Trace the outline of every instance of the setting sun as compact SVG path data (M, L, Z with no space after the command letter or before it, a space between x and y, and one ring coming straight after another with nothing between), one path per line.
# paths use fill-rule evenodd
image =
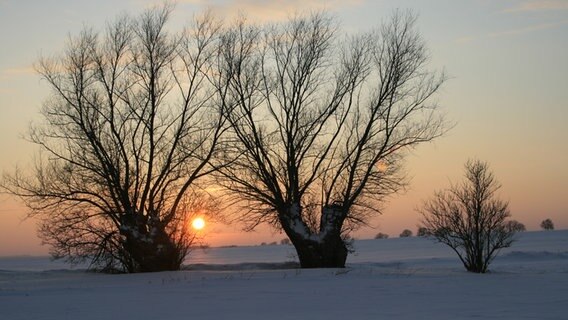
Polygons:
M192 227L197 230L200 230L204 228L205 226L205 222L203 218L197 218L192 221Z

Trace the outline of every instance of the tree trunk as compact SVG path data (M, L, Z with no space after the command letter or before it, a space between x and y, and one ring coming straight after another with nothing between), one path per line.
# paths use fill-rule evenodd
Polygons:
M282 216L280 214L280 221L283 229L290 239L296 250L299 260L301 268L344 268L348 253L347 247L341 235L344 213L341 207L324 207L322 210L322 215L319 233L316 234L311 230L307 226L301 218L300 205L289 207Z
M347 247L339 234L335 235L329 236L324 239L317 241L302 239L292 240L299 258L301 268L344 268L348 253Z
M124 236L123 248L134 263L127 272L145 272L174 271L180 269L182 261L182 255L179 248L170 238L162 225L152 226L148 231L145 224L137 224L138 227L129 226L122 228L121 232Z

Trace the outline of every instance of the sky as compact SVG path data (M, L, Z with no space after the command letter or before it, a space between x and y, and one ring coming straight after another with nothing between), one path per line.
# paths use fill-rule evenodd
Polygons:
M455 127L433 143L421 145L406 156L406 171L412 179L406 192L392 196L387 203L383 214L370 221L370 225L355 232L355 238L371 238L380 231L395 238L404 229L416 230L420 217L415 209L435 192L463 179L463 163L472 158L487 161L501 185L500 198L509 202L512 218L524 223L528 230L537 230L542 219L551 218L557 229L568 229L568 0L374 0L213 0L179 0L169 27L179 30L195 14L209 8L217 14L229 18L243 12L252 20L277 21L299 12L326 10L338 18L344 32L365 31L376 27L397 8L414 10L419 16L417 25L430 50L430 67L447 72L450 78L436 98ZM31 122L37 120L42 102L48 97L49 89L32 68L40 55L52 55L61 51L69 34L75 34L85 25L100 30L106 22L125 12L135 14L160 1L140 0L104 0L96 1L56 0L42 1L0 0L0 171L13 171L15 167L26 168L37 150L22 138ZM26 209L17 200L6 195L0 195L0 256L46 254L48 250L35 235L35 220L25 218ZM265 226L247 234L237 226L209 222L199 235L205 243L212 245L247 245L281 240L284 235Z

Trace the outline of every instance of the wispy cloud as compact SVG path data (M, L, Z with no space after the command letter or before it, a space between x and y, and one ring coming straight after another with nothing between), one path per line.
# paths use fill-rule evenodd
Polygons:
M462 36L454 40L458 44L468 44L473 42L478 38L474 36Z
M506 12L529 12L536 11L559 10L568 10L568 0L537 0L533 1L526 1L521 3L514 7L503 10Z
M493 38L498 37L510 36L522 34L540 30L551 29L559 27L568 24L568 20L565 20L557 22L538 24L539 25L534 25L521 28L514 29L496 32L488 34L488 36Z
M22 67L9 68L2 70L0 70L0 79L8 79L13 77L31 75L36 74L36 72L32 65L24 67Z
M568 20L563 20L557 22L538 24L519 28L493 32L483 35L476 36L472 35L462 36L453 40L458 44L462 45L466 45L474 42L481 39L488 38L495 38L513 36L520 35L528 33L542 30L558 28L568 24Z
M183 2L197 5L201 5L209 7L221 14L229 17L244 13L249 19L259 21L272 21L283 20L287 18L292 14L299 12L326 10L335 10L344 7L363 4L366 0L237 0L217 1L213 3L202 0L184 0Z

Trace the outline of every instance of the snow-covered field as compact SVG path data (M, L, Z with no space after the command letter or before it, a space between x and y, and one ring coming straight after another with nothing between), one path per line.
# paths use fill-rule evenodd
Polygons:
M412 238L355 241L356 253L349 256L347 269L293 270L294 253L292 246L268 246L200 249L193 251L186 271L146 274L108 275L91 273L43 258L26 257L0 258L0 320L25 319L137 319L424 319L568 319L568 231L523 232L513 247L502 251L491 266L492 273L482 275L467 273L449 248L426 239Z

